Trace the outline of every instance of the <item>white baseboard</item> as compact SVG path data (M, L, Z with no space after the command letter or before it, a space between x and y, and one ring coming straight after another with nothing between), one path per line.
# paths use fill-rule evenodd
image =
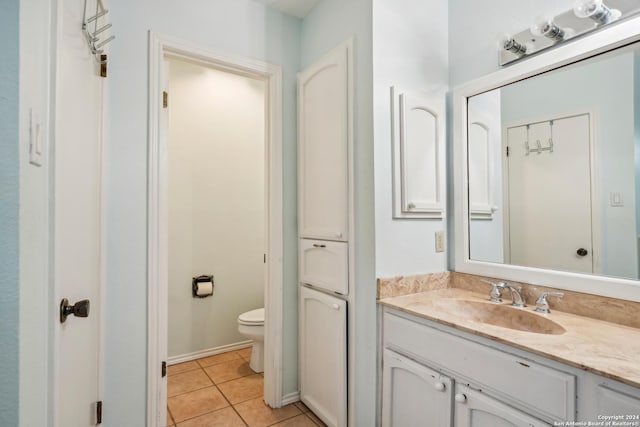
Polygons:
M292 403L300 401L300 393L301 392L297 391L296 392L290 393L282 397L282 406L285 406Z
M167 364L170 365L186 362L226 352L246 348L252 346L252 341L248 340L237 343L221 346L209 349L202 350L195 352L176 356L172 356L168 358Z

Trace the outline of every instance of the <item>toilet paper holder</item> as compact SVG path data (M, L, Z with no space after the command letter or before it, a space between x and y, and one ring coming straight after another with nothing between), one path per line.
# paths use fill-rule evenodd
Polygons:
M192 294L194 298L204 298L213 295L214 280L213 275L200 275L192 278ZM210 288L208 287L210 283Z

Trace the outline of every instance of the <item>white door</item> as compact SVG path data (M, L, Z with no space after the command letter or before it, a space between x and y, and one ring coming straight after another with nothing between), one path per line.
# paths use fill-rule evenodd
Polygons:
M346 241L348 237L349 189L348 163L349 131L349 74L348 49L346 45L341 45L301 73L298 80L299 126L298 158L299 176L298 186L299 192L299 233L301 237Z
M549 427L550 425L528 415L480 392L458 384L455 391L454 416L454 427Z
M299 347L300 389L301 399L318 417L330 427L347 427L347 303L343 300L301 285L300 289L299 330Z
M591 194L590 133L589 114L578 116L525 126L512 127L507 130L508 153L508 200L510 264L577 272L593 273L593 261Z
M84 4L82 0L63 0L58 3L59 12L56 62L53 203L53 267L56 311L62 299L67 298L70 304L89 299L89 306L82 309L79 304L77 315L69 315L63 323L57 314L54 320L54 425L62 427L83 427L97 424L97 403L100 399L101 302L100 297L101 271L101 205L103 86L104 79L99 76L99 67L90 52L81 31L82 16Z
M452 383L451 379L386 348L383 356L382 427L407 427L421 425L427 420L432 427L449 427L451 424Z

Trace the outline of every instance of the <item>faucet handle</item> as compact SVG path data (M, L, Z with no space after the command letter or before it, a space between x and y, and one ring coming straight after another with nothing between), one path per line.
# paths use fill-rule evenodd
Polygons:
M490 302L497 303L502 303L502 289L506 288L509 285L505 282L499 282L495 283L485 279L480 279L481 282L489 284L493 287L490 292L490 299L489 297Z
M561 292L543 292L536 301L536 307L534 311L545 314L549 314L550 312L549 305L547 299L549 296L561 298L565 295Z

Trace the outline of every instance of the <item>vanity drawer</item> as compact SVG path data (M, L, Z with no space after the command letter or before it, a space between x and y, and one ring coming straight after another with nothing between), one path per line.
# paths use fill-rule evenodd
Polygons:
M444 332L385 311L383 322L383 338L384 346L414 358L432 367L440 369L455 377L463 379L476 388L490 389L491 394L522 408L526 408L528 412L550 421L559 420L566 421L575 419L576 381L575 376L487 346Z
M301 282L345 295L348 294L348 243L331 241L301 239L300 243L299 272Z

